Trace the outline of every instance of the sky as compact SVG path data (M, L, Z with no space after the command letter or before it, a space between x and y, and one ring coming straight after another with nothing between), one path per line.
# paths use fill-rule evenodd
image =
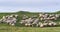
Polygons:
M0 12L12 12L23 11L36 12L55 12L60 10L60 0L0 0Z

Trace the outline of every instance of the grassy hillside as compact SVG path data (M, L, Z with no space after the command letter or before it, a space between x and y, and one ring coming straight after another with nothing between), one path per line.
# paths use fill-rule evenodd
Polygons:
M60 26L58 27L46 27L42 28L38 27L22 27L20 26L24 26L18 23L22 18L23 15L26 15L30 17L30 16L37 15L37 17L39 13L35 13L29 12L19 11L21 12L11 13L0 13L0 18L2 18L2 16L13 14L18 14L19 16L18 15L18 20L16 24L16 26L11 26L5 23L1 23L0 26L0 32L60 32ZM60 12L56 12L54 13L47 13L50 14L60 14ZM55 21L58 22L60 21L60 20L59 18L58 20Z
M21 20L23 15L26 15L30 17L36 15L37 15L37 18L39 13L31 12L19 11L20 12L12 13L0 13L0 18L1 20L2 16L11 15L11 14L15 14L19 15L18 18L16 25L16 26L20 26L18 22ZM50 14L60 14L60 11L52 13L47 13ZM60 19L56 20L54 21L56 22L60 22ZM40 13L41 13L41 12L40 11Z

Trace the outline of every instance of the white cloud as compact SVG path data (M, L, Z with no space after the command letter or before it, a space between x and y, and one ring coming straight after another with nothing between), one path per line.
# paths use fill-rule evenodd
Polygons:
M60 10L60 0L0 0L0 12L3 11L5 12L10 11L8 12L13 11L26 10L24 11L28 10L26 11L32 11L30 12L34 11L32 12L36 11L39 12L40 11L45 12L43 11L47 12L51 12L55 11Z

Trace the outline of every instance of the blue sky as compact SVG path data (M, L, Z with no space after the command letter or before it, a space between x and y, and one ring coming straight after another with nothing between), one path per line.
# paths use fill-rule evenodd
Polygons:
M59 11L60 9L60 0L0 0L0 12L16 12L21 10L25 11L36 12L52 12Z

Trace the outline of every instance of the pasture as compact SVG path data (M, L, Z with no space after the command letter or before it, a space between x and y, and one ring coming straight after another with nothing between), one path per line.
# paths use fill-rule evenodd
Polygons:
M42 28L38 27L23 27L11 26L4 24L0 24L0 32L60 32L60 27L46 27Z
M18 14L19 16L17 22L15 26L11 26L5 23L0 23L0 32L60 32L60 26L54 27L42 27L44 28L36 27L26 27L18 23L22 18L22 17L24 14L30 17L31 15L34 16L32 15L37 15L37 17L39 13L35 13L23 12L19 12L17 13L0 13L0 17L1 19L3 15L7 15L14 14ZM54 22L59 22L60 20L60 19L59 19Z

